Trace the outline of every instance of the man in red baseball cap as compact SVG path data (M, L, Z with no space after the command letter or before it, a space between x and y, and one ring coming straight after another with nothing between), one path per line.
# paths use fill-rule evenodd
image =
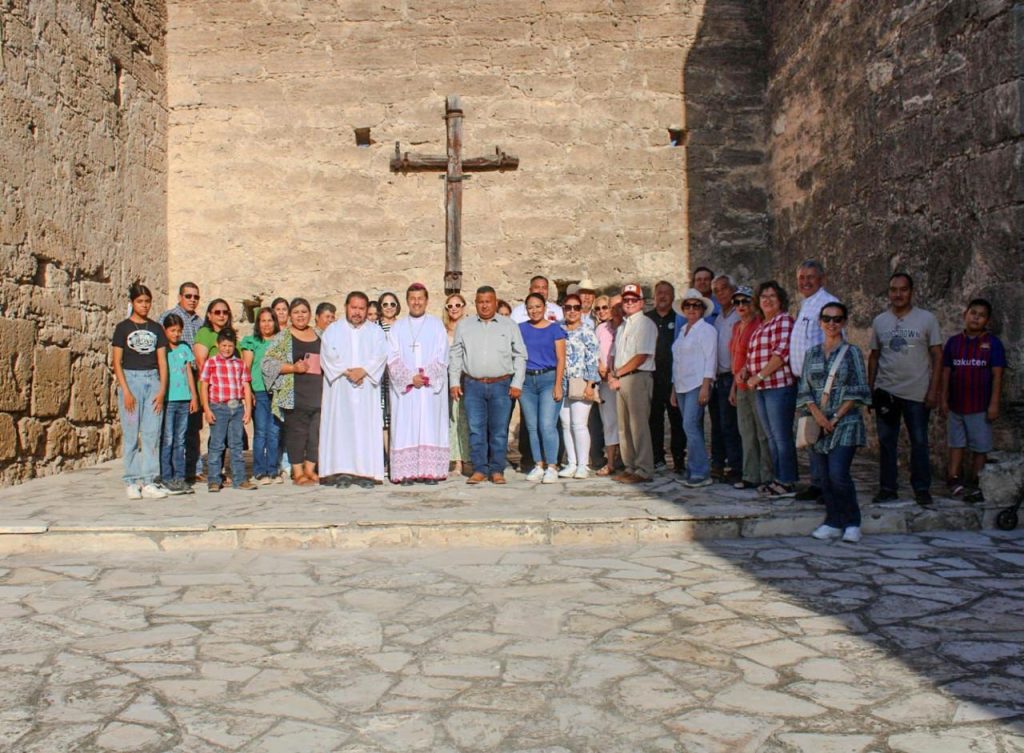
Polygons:
M624 319L616 334L614 350L609 367L610 371L609 386L617 392L617 408L622 459L626 469L612 478L623 483L646 483L652 480L654 473L653 453L649 425L657 335L657 326L643 313L644 298L641 286L635 282L623 286L621 294Z

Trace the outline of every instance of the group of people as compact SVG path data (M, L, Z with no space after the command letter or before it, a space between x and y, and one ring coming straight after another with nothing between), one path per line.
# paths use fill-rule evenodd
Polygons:
M898 498L897 447L901 420L910 434L911 486L918 504L932 503L927 424L932 408L948 414L949 482L953 494L977 500L976 476L992 446L992 422L998 417L1004 356L1002 343L987 330L993 307L982 298L969 301L962 331L943 344L936 317L913 304L913 279L899 271L888 280L889 309L874 318L868 360L844 337L849 307L827 291L824 267L811 259L799 266L795 281L802 300L795 318L784 286L772 279L753 288L699 266L681 297L667 280L656 283L650 311L640 283L625 284L613 295L600 295L588 279L570 287L560 304L549 300L550 282L538 274L521 304L511 308L489 285L476 289L472 311L461 293L446 297L443 318L428 314L429 291L419 282L405 290L405 308L393 292L372 300L363 292L349 292L340 317L334 304L278 299L256 313L252 334L239 339L229 304L218 297L199 315L200 288L191 281L180 285L178 305L151 320L152 294L140 283L130 288L131 315L115 328L112 344L124 438L125 485L131 499L187 493L197 481L217 493L227 482L244 491L280 481L289 470L294 484L371 487L387 479L396 484L437 484L452 473L465 475L467 484L506 483L509 426L516 402L521 415L520 469L532 483L586 478L593 472L624 484L646 484L670 462L688 488L723 482L770 498L795 497L825 503L825 520L812 536L860 541L860 514L851 468L856 449L867 441L863 407L874 410L880 450L878 503ZM798 447L807 449L811 483L797 491ZM249 479L242 455L248 422L252 422L253 479ZM204 476L198 437L204 421L210 428ZM705 440L705 411L710 417L710 449ZM965 468L964 451L970 449L974 460Z

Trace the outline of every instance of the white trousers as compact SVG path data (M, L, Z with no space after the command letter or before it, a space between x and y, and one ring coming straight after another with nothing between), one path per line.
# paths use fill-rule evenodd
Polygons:
M591 441L588 425L589 416L593 403L586 401L565 399L559 413L568 465L573 466L581 465L588 466Z
M602 381L599 387L599 393L602 401L599 407L602 421L605 445L619 445L617 402L617 393L608 386L606 382Z

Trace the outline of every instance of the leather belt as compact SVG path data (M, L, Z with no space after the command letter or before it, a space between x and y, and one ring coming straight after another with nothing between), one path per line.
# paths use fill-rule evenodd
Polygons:
M513 375L509 374L503 376L495 377L487 377L481 378L473 377L467 374L465 378L485 384L491 384L511 379Z
M532 369L527 369L525 373L529 376L536 376L544 374L555 370L555 367L549 367L547 368L530 370Z

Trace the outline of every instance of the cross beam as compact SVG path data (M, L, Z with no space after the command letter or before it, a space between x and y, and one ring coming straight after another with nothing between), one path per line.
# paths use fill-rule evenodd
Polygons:
M446 97L445 110L447 149L446 156L427 155L401 151L400 144L396 142L394 156L389 164L392 172L401 173L445 170L446 258L444 284L446 295L460 292L462 284L461 233L462 184L469 177L466 172L504 171L517 169L519 160L496 147L493 156L462 158L462 130L463 112L459 96Z

